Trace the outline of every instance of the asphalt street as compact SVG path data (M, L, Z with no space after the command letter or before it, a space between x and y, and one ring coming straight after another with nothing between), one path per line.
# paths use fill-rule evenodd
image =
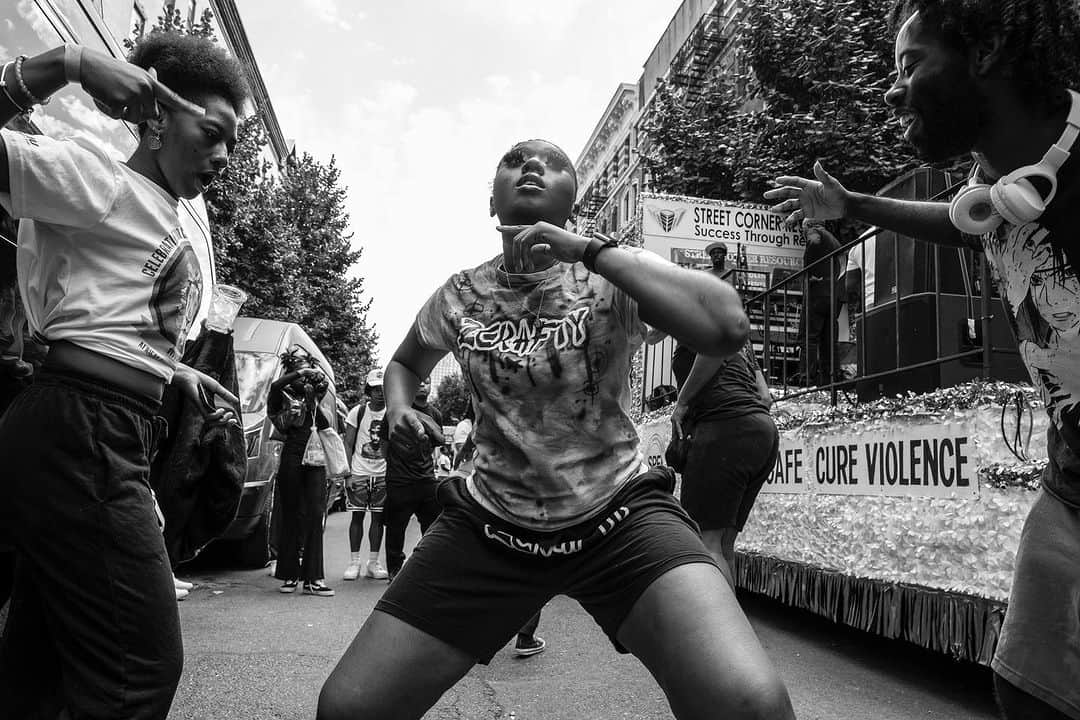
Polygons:
M330 516L325 533L327 581L338 592L334 598L280 594L277 581L264 570L238 569L219 553L210 552L179 574L198 585L181 607L186 657L183 677L170 718L314 718L318 689L388 584L382 580L341 581L348 555L345 513ZM788 686L798 717L807 720L911 720L918 718L989 720L995 718L989 671L982 667L961 664L897 641L887 641L859 633L757 597L741 596L741 601L768 652ZM660 688L634 657L618 655L589 617L571 600L559 596L545 609L538 633L549 642L546 653L518 660L508 645L488 667L477 666L428 713L427 718L554 720L667 719L672 717ZM416 526L410 530L409 547L418 539Z

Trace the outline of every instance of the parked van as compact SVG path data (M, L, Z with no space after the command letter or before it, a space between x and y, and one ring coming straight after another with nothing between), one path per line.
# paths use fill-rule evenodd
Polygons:
M294 323L238 316L234 326L234 346L248 462L242 498L236 517L220 539L237 541L239 558L247 566L261 566L270 559L271 527L275 484L282 447L281 442L271 439L274 429L267 413L267 399L271 383L282 374L281 355L297 344L319 362L329 381L329 388L320 405L333 427L340 432L339 405L332 367L321 350L301 327Z

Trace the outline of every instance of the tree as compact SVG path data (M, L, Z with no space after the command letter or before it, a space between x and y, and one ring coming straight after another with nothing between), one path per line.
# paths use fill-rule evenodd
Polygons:
M447 418L451 416L459 420L464 417L471 402L471 395L460 373L454 373L444 377L436 389L435 395L440 409Z
M735 70L716 74L706 84L700 101L695 101L678 85L662 86L656 94L656 110L643 128L654 143L643 161L658 190L681 194L758 201L776 174L812 175L813 163L819 159L852 190L874 192L895 177L920 164L900 138L896 121L882 99L890 84L893 64L892 44L885 19L892 0L758 0L747 5Z
M362 251L352 249L348 229L349 217L344 207L347 197L346 189L340 185L340 173L334 157L325 165L306 153L293 163L282 177L279 196L280 208L286 224L295 234L298 253L298 299L302 308L301 323L335 366L340 394L350 403L359 402L363 385L363 372L374 363L373 351L377 337L366 318L371 303L362 301L363 280L348 276L348 271L361 257Z

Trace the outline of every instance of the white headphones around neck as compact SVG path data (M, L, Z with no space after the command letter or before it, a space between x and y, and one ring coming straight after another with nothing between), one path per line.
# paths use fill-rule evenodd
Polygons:
M1019 168L1001 178L992 185L976 181L977 165L968 183L952 200L948 214L953 224L961 232L972 235L981 235L995 230L1003 221L1016 225L1032 222L1041 216L1057 193L1057 173L1070 155L1070 151L1080 132L1080 94L1069 89L1071 105L1065 128L1061 136L1037 164ZM1044 199L1029 179L1040 178L1049 182L1050 192Z

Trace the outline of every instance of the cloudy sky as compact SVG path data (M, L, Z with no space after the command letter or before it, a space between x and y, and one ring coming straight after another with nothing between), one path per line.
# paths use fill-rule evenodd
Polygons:
M285 135L296 140L298 148L324 160L336 155L348 189L354 244L364 252L356 270L365 280L365 297L373 300L370 320L378 327L380 361L386 364L424 300L451 272L480 263L501 251L500 239L487 212L490 181L500 155L516 140L539 136L555 141L576 159L619 82L637 82L643 64L678 7L680 0L398 0L244 0L238 6Z

